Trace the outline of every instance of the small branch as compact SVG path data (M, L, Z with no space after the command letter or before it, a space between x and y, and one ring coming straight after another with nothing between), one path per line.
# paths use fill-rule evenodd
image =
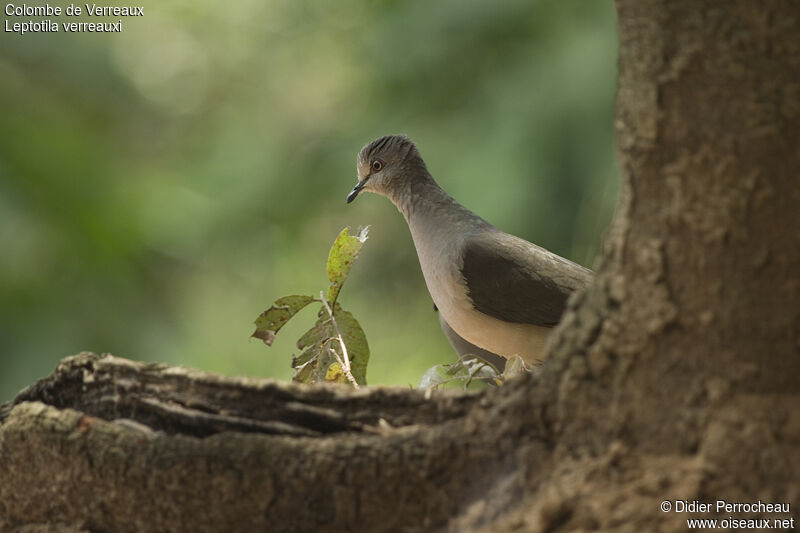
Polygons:
M464 389L467 389L470 384L477 373L485 366L487 366L485 363L481 362L475 365L476 368L468 370L468 377L464 385Z
M331 350L342 368L347 378L356 390L360 388L357 382L351 372L348 352L340 330L336 321L333 310L332 310L325 297L323 291L320 291L320 298L322 303L329 315L333 326L336 333L336 337L342 349L342 358L335 350Z

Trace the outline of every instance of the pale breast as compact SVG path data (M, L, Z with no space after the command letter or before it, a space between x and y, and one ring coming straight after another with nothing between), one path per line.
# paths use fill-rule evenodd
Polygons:
M454 331L473 344L497 354L505 356L518 355L528 362L535 362L541 359L550 328L531 325L505 322L475 310L467 295L467 289L461 273L459 249L462 244L458 240L465 232L455 232L446 226L431 224L409 224L425 281L430 294L439 311Z

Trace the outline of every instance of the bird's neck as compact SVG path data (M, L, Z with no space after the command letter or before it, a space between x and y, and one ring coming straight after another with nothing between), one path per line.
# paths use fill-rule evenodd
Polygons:
M414 180L409 180L403 190L389 197L403 215L410 226L421 222L424 218L426 223L436 223L436 219L441 217L478 218L473 213L462 206L439 186L427 172L425 176L416 176Z

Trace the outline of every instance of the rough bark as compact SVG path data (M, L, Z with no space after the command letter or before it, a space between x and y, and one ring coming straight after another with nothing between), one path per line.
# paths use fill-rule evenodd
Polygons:
M237 380L89 355L67 359L51 378L33 386L0 410L0 529L28 531L59 526L65 531L254 531L569 531L591 529L611 531L686 531L685 515L659 511L663 499L790 502L795 517L800 500L800 189L800 4L790 1L617 0L621 44L617 131L624 185L619 211L608 238L595 285L572 300L541 372L480 395L375 389L306 388L260 380Z

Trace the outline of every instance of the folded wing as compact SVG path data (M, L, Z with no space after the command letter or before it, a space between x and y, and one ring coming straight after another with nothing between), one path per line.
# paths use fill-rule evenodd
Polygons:
M552 327L558 323L566 305L566 300L572 292L587 285L593 277L593 273L585 268L524 240L492 228L477 232L467 238L463 249L461 272L467 287L468 295L475 309L487 315L507 322L532 324L539 326Z

